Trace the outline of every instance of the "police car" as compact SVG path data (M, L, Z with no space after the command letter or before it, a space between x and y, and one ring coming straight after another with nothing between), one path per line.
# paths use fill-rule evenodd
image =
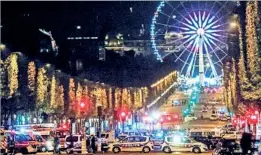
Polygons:
M170 153L175 151L176 152L192 152L196 153L207 152L208 149L206 145L200 142L198 142L185 136L175 135L165 136L164 143L162 145L161 150L166 153Z
M148 136L129 136L125 138L124 139L110 145L110 147L114 153L117 153L126 151L130 152L129 151L137 152L136 151L145 153L149 153L152 149L153 151L153 144Z

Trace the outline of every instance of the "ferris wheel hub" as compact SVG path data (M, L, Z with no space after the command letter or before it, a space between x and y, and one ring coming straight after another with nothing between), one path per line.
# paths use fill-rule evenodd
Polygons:
M203 28L199 28L197 31L197 33L199 36L203 36L205 34L205 30Z

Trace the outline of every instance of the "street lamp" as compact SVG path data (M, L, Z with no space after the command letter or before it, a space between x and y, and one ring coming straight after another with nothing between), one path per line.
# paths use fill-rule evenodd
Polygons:
M98 129L99 135L98 135L100 139L101 137L101 123L102 109L102 104L98 103L97 105L98 119Z
M6 47L6 45L2 44L0 44L0 50L4 50Z
M233 21L231 22L230 23L230 27L231 29L235 29L238 25L237 22Z

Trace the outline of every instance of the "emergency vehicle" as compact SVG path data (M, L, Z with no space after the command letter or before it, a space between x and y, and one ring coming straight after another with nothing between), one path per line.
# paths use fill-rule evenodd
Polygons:
M35 154L37 151L37 147L32 141L31 143L31 138L25 135L15 131L5 131L5 133L4 133L6 137L14 136L15 146L16 153L17 152L21 152L23 154Z
M53 143L52 136L56 135L59 136L60 142L60 149L62 150L66 149L64 147L65 139L66 135L69 135L69 125L65 123L56 128L56 125L53 123L44 123L40 124L33 124L21 125L17 125L13 126L19 131L24 130L32 130L39 133L45 140L48 146L48 151L51 151L53 148L51 146Z
M150 137L146 136L129 136L124 139L118 142L110 144L109 148L115 153L124 152L124 151L139 152L148 153L154 149L153 147L153 143L150 141Z
M21 133L19 134L22 134L26 136L30 139L31 143L34 143L36 145L39 152L53 151L53 143L51 143L43 138L39 132L32 130L24 129L20 131L17 131Z
M0 150L1 152L0 153L3 154L7 154L8 150L7 145L7 138L4 134L4 129L0 129Z
M196 153L207 152L208 148L206 145L200 142L198 142L185 136L176 135L172 135L170 136L166 136L163 143L161 148L164 153L179 152L191 152Z

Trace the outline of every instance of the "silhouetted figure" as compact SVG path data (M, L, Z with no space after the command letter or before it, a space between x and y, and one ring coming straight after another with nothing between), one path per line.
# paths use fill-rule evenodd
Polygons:
M94 135L92 135L91 140L91 147L93 151L94 155L96 152L96 143L95 145L96 139Z
M240 143L243 153L243 155L247 155L249 150L251 150L251 141L252 135L253 134L244 132L242 135L242 137L240 141Z
M60 154L61 152L60 151L59 144L60 146L60 141L58 136L55 136L54 141L54 153L56 153Z
M12 135L10 136L8 136L8 148L9 152L11 155L15 154L15 145L14 136Z
M90 152L90 148L91 144L90 139L88 136L86 139L86 144L87 152L89 153Z

